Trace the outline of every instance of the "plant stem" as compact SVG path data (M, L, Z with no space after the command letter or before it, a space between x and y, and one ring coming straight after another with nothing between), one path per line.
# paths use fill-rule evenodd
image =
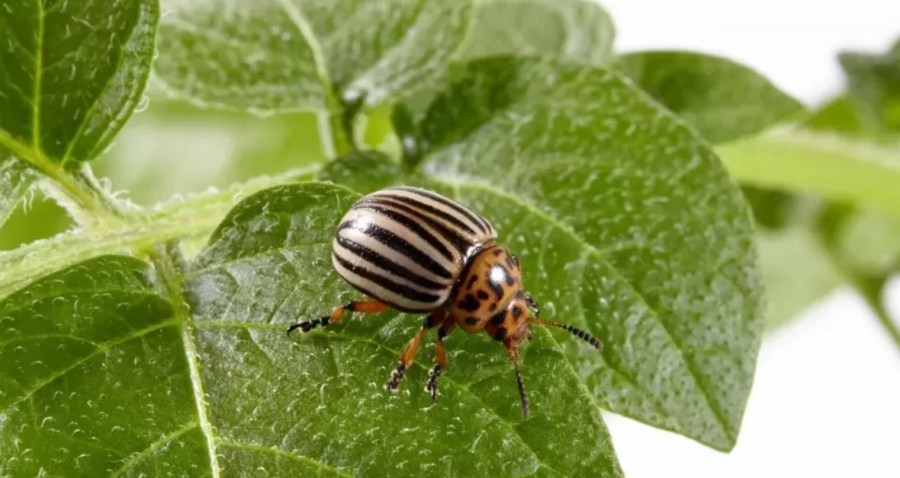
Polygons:
M867 273L861 270L846 259L839 246L839 236L849 220L855 213L855 207L839 204L829 204L820 212L816 222L817 238L831 264L842 274L864 299L879 322L894 342L900 353L900 327L890 316L884 304L883 291L888 279L888 273Z
M324 155L330 159L335 159L355 150L352 140L352 133L345 128L345 114L342 112L337 113L326 111L318 113L319 127L319 131Z
M43 152L23 144L4 131L0 129L0 144L10 150L16 158L29 164L43 176L48 179L53 191L57 192L56 199L63 201L69 207L69 211L82 225L86 224L108 226L120 224L125 221L119 208L83 174L78 173L50 160Z
M869 280L863 277L858 276L850 276L851 282L860 293L872 310L881 325L892 339L900 352L900 328L896 322L892 319L884 304L883 290L886 282L886 278L880 278Z

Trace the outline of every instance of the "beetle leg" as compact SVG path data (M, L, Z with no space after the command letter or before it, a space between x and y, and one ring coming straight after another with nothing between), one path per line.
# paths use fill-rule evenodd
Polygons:
M445 310L441 309L433 312L425 318L424 322L405 350L400 356L398 360L398 364L392 373L386 387L389 392L397 392L401 381L404 376L407 369L414 359L426 331L441 324L445 316Z
M515 370L518 389L520 397L521 409L523 417L528 419L529 413L529 404L520 369L518 348L517 343L510 339L505 339L504 344L507 349L507 353L510 360L513 364Z
M446 336L456 327L456 321L451 317L446 317L438 330L435 346L435 363L429 372L428 380L424 390L430 394L433 402L435 402L438 396L438 380L442 372L448 366L448 360L443 341Z
M301 332L306 333L318 327L324 327L332 323L338 323L344 316L348 312L375 313L386 311L390 308L387 304L374 299L363 299L349 302L343 305L334 308L330 314L311 320L292 324L287 331L288 334L297 329L301 329Z

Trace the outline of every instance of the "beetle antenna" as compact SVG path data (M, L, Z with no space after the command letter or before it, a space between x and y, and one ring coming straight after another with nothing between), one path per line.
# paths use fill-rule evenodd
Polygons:
M527 395L524 385L524 382L521 374L518 351L516 347L510 343L507 347L508 356L513 364L515 371L518 389L520 397L521 409L523 418L528 418L529 414L529 407Z
M598 350L603 350L603 344L600 340L583 330L567 324L556 321L552 321L530 318L528 322L546 326L551 326L561 328L569 332L573 335L589 343Z

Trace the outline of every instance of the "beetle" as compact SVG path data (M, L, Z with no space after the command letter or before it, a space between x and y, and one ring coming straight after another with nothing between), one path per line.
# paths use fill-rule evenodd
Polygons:
M424 322L401 355L386 385L387 391L396 392L427 331L437 327L434 366L430 369L425 389L434 402L438 396L438 379L449 363L443 341L457 326L469 333L484 332L503 344L515 371L523 417L529 417L529 407L519 362L519 343L530 337L529 324L560 327L602 351L602 342L585 331L567 324L540 319L540 308L523 287L521 260L496 242L497 232L488 220L457 202L429 190L410 187L393 187L374 192L359 199L341 219L332 243L332 263L340 277L368 297L335 307L328 315L290 325L287 334L298 329L305 333L317 328L340 322L347 313L377 313L391 309L411 313L428 313Z

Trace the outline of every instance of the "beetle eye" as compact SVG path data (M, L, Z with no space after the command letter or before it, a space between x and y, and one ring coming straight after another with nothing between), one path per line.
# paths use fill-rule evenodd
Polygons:
M528 306L534 318L540 318L540 307L529 294L525 294L525 299Z
M511 258L516 268L521 269L521 262L518 256L513 255Z

